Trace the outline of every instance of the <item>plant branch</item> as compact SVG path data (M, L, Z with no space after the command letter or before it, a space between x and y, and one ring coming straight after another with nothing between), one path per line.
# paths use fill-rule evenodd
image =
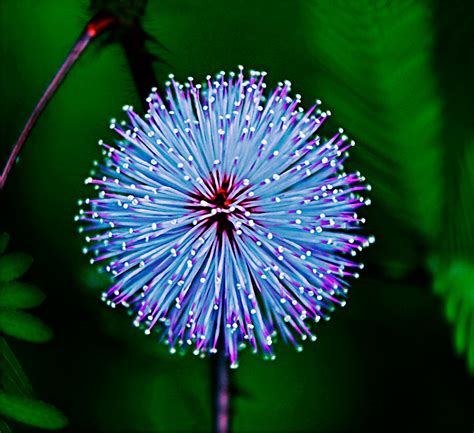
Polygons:
M58 71L35 107L24 127L8 158L5 166L0 176L0 190L2 189L12 168L26 141L31 131L38 119L72 67L76 62L92 40L109 28L115 23L115 19L108 15L98 14L91 19L76 42Z

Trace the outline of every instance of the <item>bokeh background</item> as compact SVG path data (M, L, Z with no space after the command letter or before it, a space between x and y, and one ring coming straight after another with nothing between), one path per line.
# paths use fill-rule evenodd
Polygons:
M290 0L283 1L149 0L143 20L144 29L163 45L149 43L149 49L165 61L154 64L158 82L164 81L170 72L183 79L192 74L197 81L221 70L235 70L238 65L267 71L270 84L289 78L307 108L319 97L333 114L330 128L342 126L358 144L351 153L350 167L361 171L372 186L372 205L366 212L368 230L378 241L363 255L367 267L353 286L347 307L335 312L332 321L317 326L318 342L306 344L302 354L280 343L275 361L269 363L245 351L233 379L235 387L233 427L236 432L271 431L471 431L474 427L474 105L473 3L469 1L419 0ZM73 218L78 209L76 201L92 192L82 183L100 152L97 139L111 139L107 121L112 117L122 118L123 104L141 105L122 47L116 43L92 45L74 68L39 121L0 196L0 230L11 234L9 251L23 251L34 257L34 264L24 278L42 288L47 300L34 313L52 328L55 338L42 345L7 339L29 377L37 397L58 407L70 421L65 431L142 432L209 431L211 426L210 362L191 356L173 356L133 327L125 311L108 309L98 300L106 283L81 253L82 241ZM2 165L30 112L90 16L87 0L1 0L0 5L0 159ZM37 431L31 427L13 422L10 427L19 431Z

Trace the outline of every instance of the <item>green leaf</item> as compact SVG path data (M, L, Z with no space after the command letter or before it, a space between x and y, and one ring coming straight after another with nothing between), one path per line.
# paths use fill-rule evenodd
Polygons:
M52 332L48 326L44 324L41 320L27 313L18 310L6 309L0 309L0 330L6 334L27 341L38 343L46 342L52 338Z
M28 270L31 265L33 260L31 256L21 253L11 253L0 258L0 282L9 282L21 276Z
M3 233L1 234L0 235L0 254L3 254L6 249L7 246L9 241L9 236L7 233Z
M53 406L45 403L41 401L19 396L10 395L0 391L0 413L5 416L14 420L34 427L52 430L56 430L64 428L68 423L67 418L57 409Z
M454 344L457 354L461 355L466 354L469 371L474 375L474 264L464 259L455 259L445 268L438 267L435 271L435 276L434 283L435 289L445 298L445 312L447 320L454 325Z
M1 373L0 378L0 385L6 392L18 394L25 396L29 396L32 395L32 388L30 383L19 362L4 338L0 337L0 369Z
M0 307L19 308L30 308L38 306L44 301L45 297L43 293L36 287L30 284L21 282L17 282L12 282L4 285L0 285Z

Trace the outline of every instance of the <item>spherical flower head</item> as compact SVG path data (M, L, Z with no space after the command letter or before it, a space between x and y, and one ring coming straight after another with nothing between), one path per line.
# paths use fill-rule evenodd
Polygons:
M341 131L326 141L315 134L329 114L318 109L319 102L307 111L300 107L300 96L290 97L290 82L281 83L266 99L264 78L266 74L252 71L247 78L240 67L240 72L207 77L207 84L195 84L191 77L183 86L171 77L164 101L154 88L148 99L149 108L143 119L129 106L124 106L131 123L118 125L113 119L110 127L122 137L112 145L99 141L104 148L105 161L86 182L95 185L99 197L85 200L77 219L85 223L83 230L93 232L86 239L92 262L104 262L106 270L113 275L114 284L102 297L111 306L124 305L135 314L134 324L149 334L155 328L173 352L190 346L198 356L225 350L233 367L237 366L239 349L247 345L273 359L273 343L277 335L301 349L300 341L314 338L310 323L327 317L336 304L344 306L347 292L347 277L357 277L360 266L351 258L371 242L371 238L358 234L363 219L355 211L369 202L357 194L368 187L359 173L345 174L343 164L353 143Z

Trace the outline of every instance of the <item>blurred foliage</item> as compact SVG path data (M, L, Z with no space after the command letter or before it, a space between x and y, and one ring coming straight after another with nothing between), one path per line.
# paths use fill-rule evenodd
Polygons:
M150 0L142 16L142 1L133 9L146 36L160 42L168 50L157 53L167 62L154 64L159 85L171 71L180 79L193 75L199 82L208 74L238 66L268 71L269 87L288 77L308 108L317 97L334 115L324 128L343 127L357 143L347 164L363 173L372 187L372 207L367 212L368 229L378 240L365 256L366 268L352 290L347 308L319 327L317 345L307 344L302 355L279 343L276 362L266 363L246 352L235 376L235 431L366 431L385 430L464 431L473 428L473 382L460 360L453 356L452 342L473 372L474 209L473 78L474 5L467 1L417 0L300 0L289 2L235 0L231 3L214 0ZM106 124L110 117L120 116L122 104L140 105L129 56L119 44L98 44L90 49L69 76L40 120L0 199L0 223L14 233L18 249L32 251L37 263L34 281L48 290L48 306L42 306L56 332L55 340L38 353L29 345L22 349L25 368L34 375L35 389L71 414L71 431L208 431L210 424L209 363L190 356L170 356L164 347L130 326L131 319L123 311L107 309L98 299L108 281L90 268L80 253L82 245L73 221L77 200L87 193L82 182L100 152L97 139L113 139ZM14 141L29 112L89 17L91 4L85 0L45 0L41 2L5 0L0 5L2 34L0 82L4 103L0 105L0 160L5 159L7 148ZM0 298L11 311L36 306L41 298L22 283L10 280ZM93 11L102 8L127 14L130 1L92 1ZM455 333L452 340L442 314L443 310ZM21 332L28 336L28 319Z
M39 319L17 309L37 307L44 299L44 294L37 288L28 284L15 281L27 271L32 263L32 257L15 252L0 256L0 331L2 335L0 339L0 415L12 420L35 427L54 430L64 428L67 424L67 420L63 414L54 407L34 398L33 390L22 368L3 335L7 335L31 342L40 343L50 340L52 335L50 329ZM8 243L8 235L4 233L0 235L0 255L4 252ZM6 421L0 420L1 433L11 431Z
M318 79L315 84L326 106L334 110L337 122L345 126L357 138L358 146L353 152L352 165L360 169L373 185L372 198L387 219L387 225L397 222L429 242L436 239L440 224L442 186L439 181L441 172L441 103L437 90L436 78L432 69L434 33L430 5L427 1L402 0L398 1L374 1L314 0L314 32L312 52L318 63Z
M470 372L474 375L474 292L473 288L474 276L474 265L469 262L461 260L453 260L448 267L443 269L442 265L437 266L435 272L435 290L445 298L445 313L447 320L453 324L454 328L454 341L456 352L461 355L465 353Z
M453 324L455 349L458 354L465 355L470 373L474 377L474 275L473 271L474 265L474 124L472 120L474 111L474 87L471 82L474 71L474 53L472 49L472 41L474 37L474 15L471 4L456 0L448 4L440 1L436 3L435 14L439 28L437 34L439 54L435 65L440 77L440 87L444 102L443 113L444 120L443 131L443 173L444 195L443 222L434 254L435 259L430 260L436 291L444 299L447 318Z
M434 277L434 286L436 293L443 297L445 304L446 319L453 324L454 332L454 344L456 352L460 355L465 355L470 373L474 376L474 141L464 148L463 154L457 156L457 174L456 178L459 182L455 191L456 205L454 209L449 209L448 220L452 221L452 226L448 226L448 233L443 233L442 246L429 261Z
M454 145L450 138L445 138L442 97L439 80L434 69L436 34L433 2L408 0L374 2L370 1L314 0L315 22L314 54L318 62L319 76L317 86L322 96L333 108L340 123L346 125L359 142L352 163L364 173L373 185L373 200L385 215L386 221L379 234L382 242L391 236L399 237L409 232L410 249L426 260L433 255L443 254L433 272L438 292L443 293L449 320L455 323L455 337L457 353L467 353L470 372L474 372L473 346L474 334L470 329L474 315L474 274L460 271L460 266L474 266L474 153L462 143ZM401 263L409 263L406 256L397 251L398 260L391 257L380 258L391 275ZM415 259L410 261L414 265L426 265ZM394 225L394 219L401 219L401 224ZM463 142L467 137L459 137Z

